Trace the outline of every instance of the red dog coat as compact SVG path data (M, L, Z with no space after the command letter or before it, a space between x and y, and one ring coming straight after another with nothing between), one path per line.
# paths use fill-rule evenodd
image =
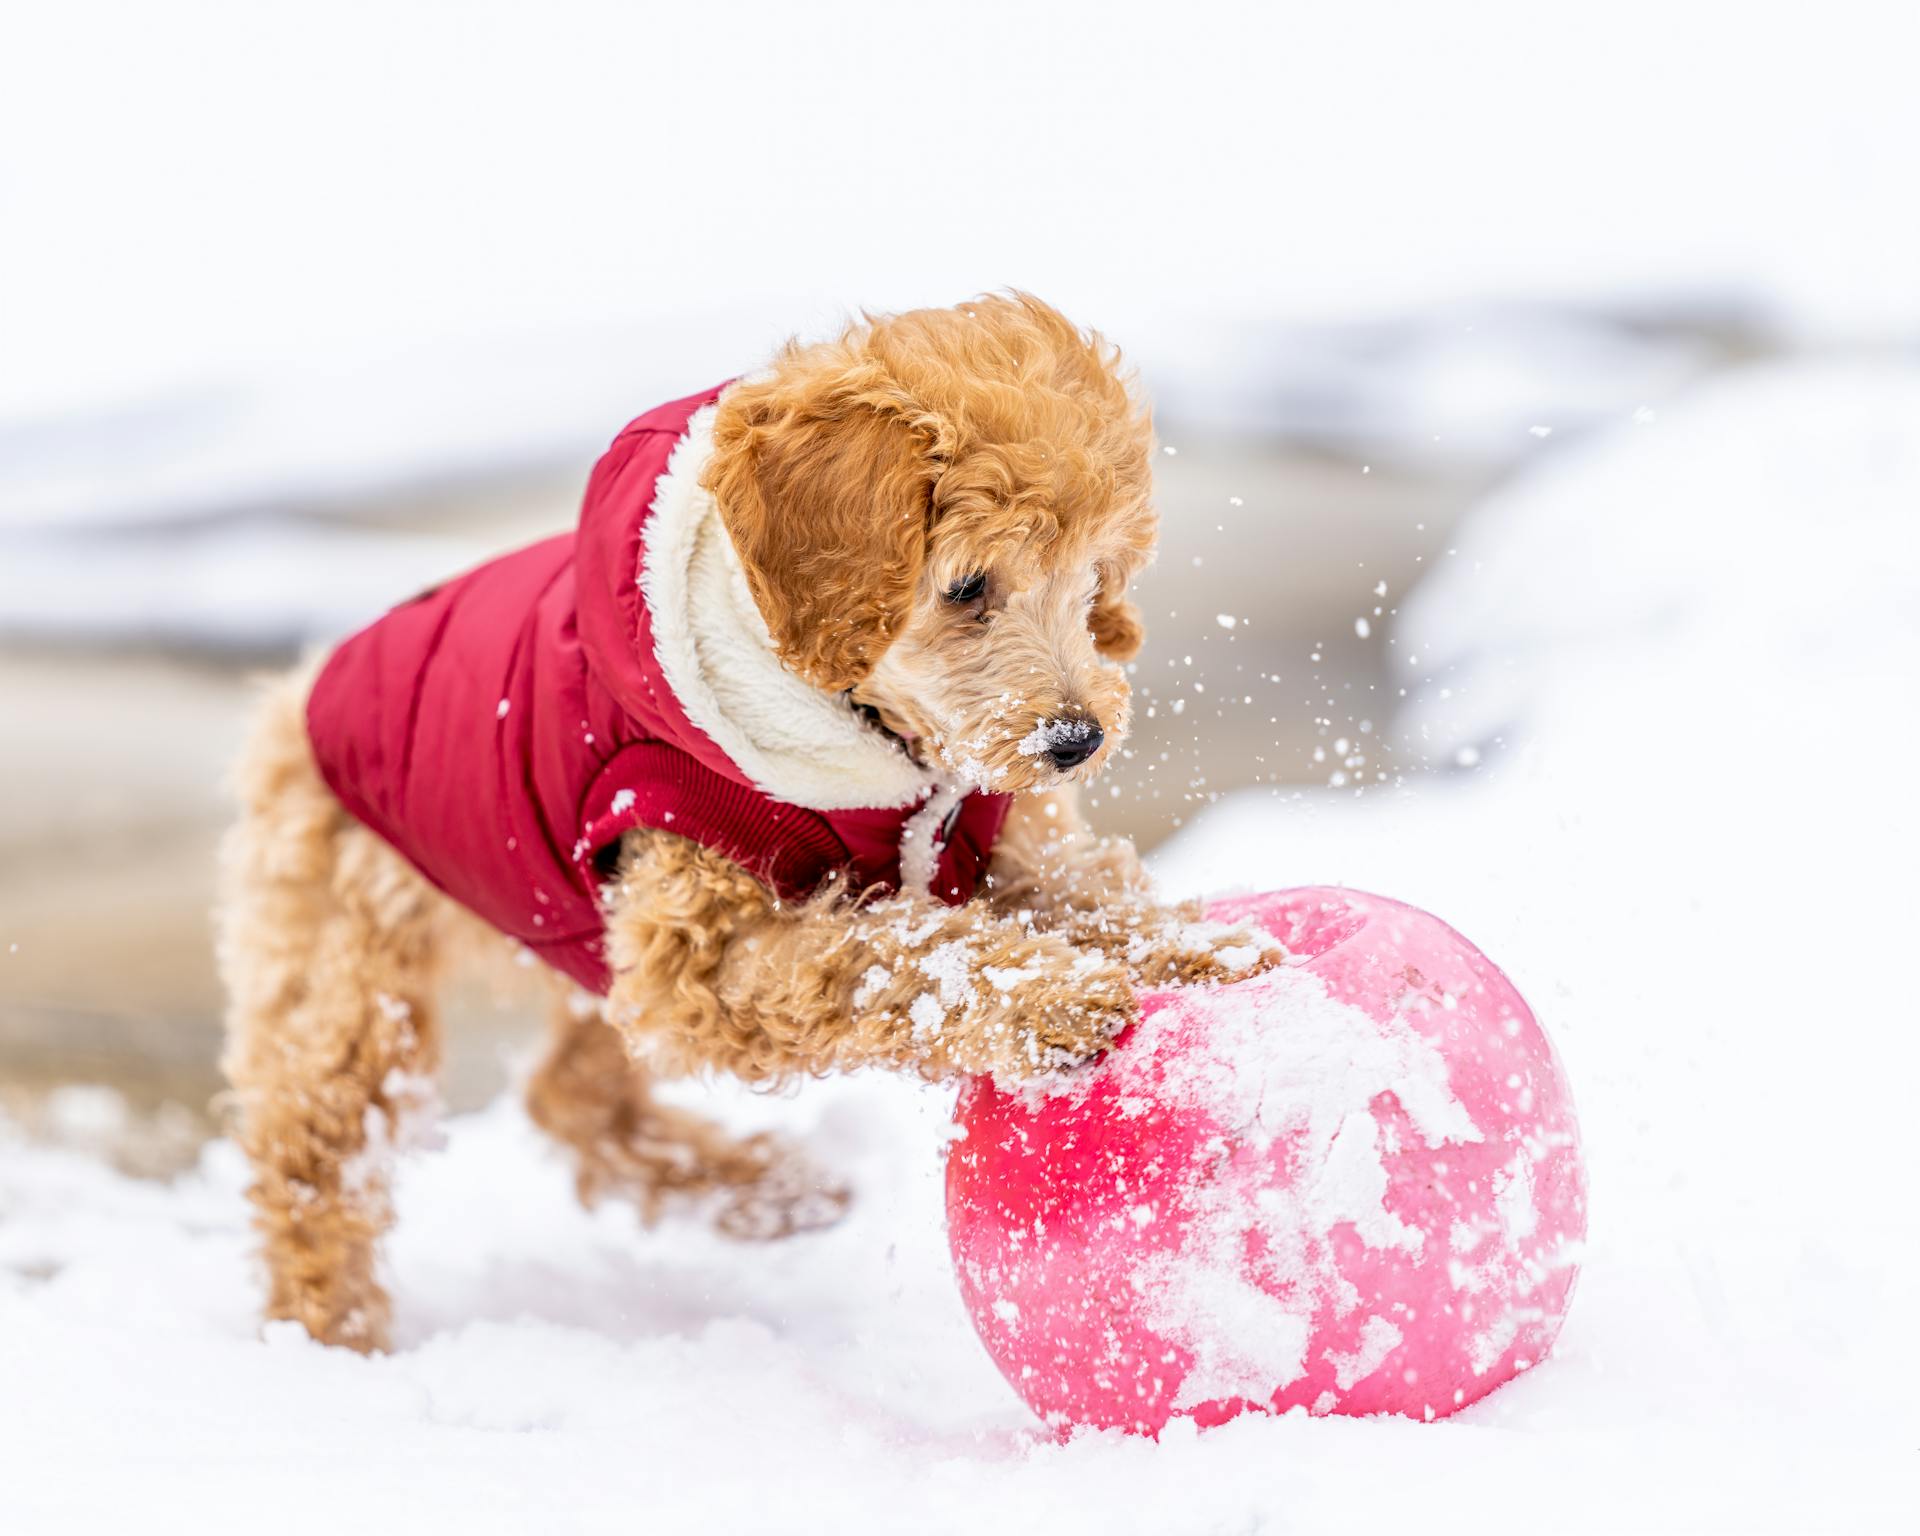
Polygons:
M626 427L592 471L577 530L495 560L409 601L344 642L326 663L308 702L307 725L321 774L351 813L393 845L437 887L590 989L604 993L609 983L597 889L610 870L601 856L631 827L670 831L716 849L790 900L806 897L833 871L845 871L854 890L895 890L916 873L939 899L955 905L972 896L1006 814L1007 796L943 789L845 705L770 667L761 624L759 655L700 643L688 627L704 620L688 574L732 558L702 523L697 461L669 466L679 445L693 447L719 388L654 409ZM850 754L874 769L867 781L835 782L836 764ZM828 733L832 750L819 751L787 717L811 719ZM734 710L775 719L758 737Z

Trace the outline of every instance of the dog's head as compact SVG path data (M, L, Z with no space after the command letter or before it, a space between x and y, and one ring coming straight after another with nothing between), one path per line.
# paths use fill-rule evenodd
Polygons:
M1125 591L1152 554L1157 523L1151 505L1151 425L1110 347L1037 300L1018 294L860 322L832 342L786 348L767 375L735 386L721 399L707 478L778 650L789 667L822 689L850 693L922 759L991 790L1031 790L1094 774L1127 731L1129 689L1122 667L1142 642L1140 618Z

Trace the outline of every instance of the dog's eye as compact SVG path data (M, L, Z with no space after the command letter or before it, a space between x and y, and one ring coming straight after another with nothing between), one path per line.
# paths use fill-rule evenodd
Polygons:
M944 597L947 602L958 605L973 602L982 596L985 590L987 579L984 573L973 573L954 582L944 593Z

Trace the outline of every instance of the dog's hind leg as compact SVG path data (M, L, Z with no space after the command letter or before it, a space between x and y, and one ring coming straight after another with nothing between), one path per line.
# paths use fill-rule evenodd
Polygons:
M550 1051L527 1086L527 1102L532 1119L569 1150L574 1160L578 1195L587 1206L610 1194L630 1200L649 1224L675 1198L714 1204L715 1226L728 1236L745 1239L770 1239L834 1223L845 1212L847 1192L822 1177L797 1150L766 1133L737 1140L701 1115L656 1100L644 1069L630 1059L624 1038L606 1019L598 1001L577 993L555 1007Z
M238 1137L252 1165L251 1197L268 1272L267 1316L299 1321L315 1339L366 1351L385 1347L390 1303L375 1274L376 1241L391 1221L386 1158L430 1103L440 1044L431 993L439 958L445 901L385 843L349 817L320 780L305 736L302 683L291 679L270 697L241 766L242 817L226 843L219 955L229 998L225 1067L239 1114Z

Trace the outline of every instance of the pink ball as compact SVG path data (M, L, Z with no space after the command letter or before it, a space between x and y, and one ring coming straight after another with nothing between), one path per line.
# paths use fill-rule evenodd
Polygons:
M1388 899L1336 888L1306 888L1217 903L1210 918L1261 923L1289 952L1285 967L1242 982L1145 993L1141 1020L1102 1062L1052 1089L1003 1091L984 1078L962 1090L947 1168L948 1233L962 1294L985 1346L1022 1399L1055 1428L1116 1427L1154 1435L1174 1415L1211 1425L1250 1409L1440 1417L1476 1400L1547 1354L1565 1317L1585 1230L1585 1184L1570 1090L1552 1046L1510 981L1470 943L1430 914Z

